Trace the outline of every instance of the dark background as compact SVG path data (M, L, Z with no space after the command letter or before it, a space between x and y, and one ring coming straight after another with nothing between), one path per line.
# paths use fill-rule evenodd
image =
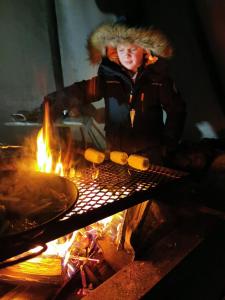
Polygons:
M175 50L175 55L171 63L171 71L188 105L189 110L189 114L186 126L186 135L191 138L196 139L200 138L205 135L211 136L207 130L210 125L218 138L224 135L224 123L223 118L225 110L225 29L225 5L224 1L183 0L184 1L174 0L170 1L162 0L155 1L137 0L133 1L129 5L125 2L117 1L107 1L96 0L98 7L103 11L107 13L112 12L119 16L125 16L128 22L132 25L137 25L152 26L161 29L171 40ZM217 109L221 110L222 114L218 113ZM198 130L202 128L203 133Z
M96 73L97 68L90 65L87 57L86 41L89 34L100 22L116 20L123 15L131 25L153 26L163 31L171 41L176 53L170 62L171 73L187 104L188 114L183 138L189 140L198 140L204 137L211 138L224 138L225 120L224 115L225 109L225 5L223 0L181 0L160 0L156 1L148 0L118 1L90 0L85 1L79 0L40 0L36 1L28 0L0 0L0 36L1 40L0 55L0 87L1 93L0 102L1 106L0 117L0 143L21 143L24 135L28 134L32 129L4 126L10 119L10 114L20 110L31 110L39 106L46 94L76 81L89 78ZM103 106L102 102L96 106Z

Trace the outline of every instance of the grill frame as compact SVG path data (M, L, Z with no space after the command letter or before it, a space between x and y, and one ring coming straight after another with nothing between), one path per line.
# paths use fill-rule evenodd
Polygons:
M182 171L167 168L161 166L153 165L146 171L139 171L127 166L121 166L107 161L96 167L91 164L82 168L76 176L70 179L77 185L79 193L78 200L71 211L67 213L64 217L57 221L46 225L33 235L23 235L22 239L15 237L4 241L4 247L0 247L0 262L29 250L40 244L44 244L74 231L82 228L116 213L129 208L144 201L152 199L157 191L162 188L164 184L168 184L173 181L178 181L189 175ZM96 175L96 172L99 172L98 178L93 179L93 174ZM88 201L90 207L84 208ZM91 197L89 193L93 194Z

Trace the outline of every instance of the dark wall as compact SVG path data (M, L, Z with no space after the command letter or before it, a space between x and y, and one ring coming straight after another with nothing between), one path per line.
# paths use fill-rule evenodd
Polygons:
M35 131L36 134L36 127L32 126L20 126L14 123L8 126L8 122L12 121L11 114L20 111L25 111L30 112L41 105L44 95L61 88L63 84L68 85L77 80L86 79L96 74L96 69L91 66L87 59L86 46L86 40L89 33L101 22L109 20L113 21L115 16L103 13L97 8L94 0L87 1L79 0L63 1L65 0L39 0L35 1L29 0L0 0L0 37L1 41L0 54L0 102L1 106L0 115L0 143L9 144L22 144L25 137Z
M22 136L24 131L31 131L31 129L20 128L5 126L4 123L10 121L10 115L20 110L30 110L39 106L44 96L48 90L55 89L55 84L50 44L48 28L48 15L47 4L48 0L41 0L37 1L23 0L19 1L13 0L0 0L0 38L1 42L0 53L0 102L1 106L0 115L0 143L16 143L20 142L20 132Z

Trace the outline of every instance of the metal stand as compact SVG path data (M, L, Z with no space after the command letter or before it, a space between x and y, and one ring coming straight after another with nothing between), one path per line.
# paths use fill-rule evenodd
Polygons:
M72 139L74 138L73 135L73 129L78 128L80 132L82 144L83 144L84 148L86 148L88 144L88 138L90 139L91 143L95 147L99 149L103 149L104 147L105 138L103 134L93 121L92 117L86 116L81 116L83 117L75 118L66 118L59 122L55 122L55 126L60 127L70 128L71 132ZM42 123L37 122L23 121L12 121L4 123L5 126L13 126L17 127L21 126L40 127L42 126Z

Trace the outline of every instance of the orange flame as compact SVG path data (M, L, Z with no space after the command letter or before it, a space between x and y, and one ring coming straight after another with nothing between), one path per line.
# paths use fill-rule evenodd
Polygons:
M52 132L51 124L50 120L49 103L45 101L44 119L43 126L39 131L37 137L37 170L42 172L49 173L54 173L63 176L64 174L62 161L61 163L61 152L58 156L56 163L54 162L53 157L50 140L51 140ZM55 169L54 167L55 164Z

